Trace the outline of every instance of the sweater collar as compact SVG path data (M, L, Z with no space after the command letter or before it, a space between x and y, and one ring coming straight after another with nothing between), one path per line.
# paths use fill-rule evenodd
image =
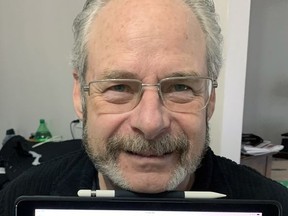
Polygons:
M191 189L193 191L211 191L226 194L228 198L229 197L231 193L231 188L225 176L228 175L223 172L223 168L221 167L219 163L219 159L217 159L221 157L215 155L211 149L209 146L203 158L199 167L196 171L195 176L195 181Z
M83 152L76 167L67 175L63 178L58 181L56 180L54 183L54 189L51 193L51 195L73 196L77 196L78 190L83 189L99 189L98 180L98 175L97 171L85 152ZM195 173L195 181L190 191L209 191L220 192L225 194L229 194L230 189L228 184L226 184L225 174L221 172L221 168L219 168L217 163L215 159L216 157L213 152L210 148L208 148L203 158L199 167Z

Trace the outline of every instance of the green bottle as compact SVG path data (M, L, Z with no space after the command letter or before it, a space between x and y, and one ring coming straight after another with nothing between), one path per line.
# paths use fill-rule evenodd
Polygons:
M53 137L52 136L52 135L49 130L44 119L40 119L40 124L35 134L35 141L38 142L44 142Z

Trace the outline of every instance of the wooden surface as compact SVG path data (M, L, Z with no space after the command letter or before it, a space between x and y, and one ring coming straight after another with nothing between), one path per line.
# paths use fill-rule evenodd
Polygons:
M280 159L274 158L272 161L271 177L273 180L280 181L288 181L288 160L286 159Z
M272 158L272 154L265 154L267 155L253 156L241 156L241 159L240 164L248 166L254 169L263 175L270 178L271 176Z

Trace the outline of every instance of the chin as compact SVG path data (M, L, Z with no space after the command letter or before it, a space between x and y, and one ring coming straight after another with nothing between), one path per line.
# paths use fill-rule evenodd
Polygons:
M129 176L124 176L125 179L129 186L129 190L140 193L160 193L165 191L174 190L179 186L179 181L175 182L175 176L172 175L171 172L165 172L161 173L157 172L152 172L154 173L139 173L136 175Z
M160 183L155 184L154 182L146 182L148 183L142 185L136 184L132 186L132 184L130 190L134 192L140 193L144 193L153 194L159 193L167 191L167 184L166 182Z

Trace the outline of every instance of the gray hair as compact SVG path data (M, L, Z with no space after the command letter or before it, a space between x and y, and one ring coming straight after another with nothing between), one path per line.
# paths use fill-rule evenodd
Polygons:
M203 31L206 36L207 59L207 63L208 73L211 78L217 79L222 65L222 43L223 39L221 33L221 29L218 23L218 17L215 12L215 8L213 0L183 0L192 10L196 16L201 25ZM103 7L111 0L87 0L84 6L82 11L78 14L74 21L73 25L74 39L74 46L72 56L72 64L74 68L78 73L79 80L82 86L85 84L85 80L87 65L87 43L89 31L89 28L95 16L99 11Z

